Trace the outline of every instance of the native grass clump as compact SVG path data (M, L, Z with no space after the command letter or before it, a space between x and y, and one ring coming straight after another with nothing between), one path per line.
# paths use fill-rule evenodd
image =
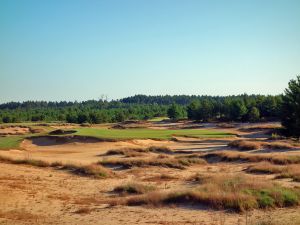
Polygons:
M153 191L148 193L135 196L128 198L115 199L110 203L113 205L120 204L131 205L153 205L160 206L168 204L181 204L196 205L198 204L208 206L209 208L226 210L241 211L262 208L267 208L286 207L299 205L300 197L300 189L285 188L275 183L254 179L249 179L248 177L240 175L226 176L222 175L206 176L202 176L197 175L197 179L198 185L191 189L186 189L174 191Z

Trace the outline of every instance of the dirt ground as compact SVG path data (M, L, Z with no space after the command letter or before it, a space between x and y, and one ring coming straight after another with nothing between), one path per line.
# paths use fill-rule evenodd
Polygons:
M0 224L101 224L105 225L130 224L153 224L173 225L181 224L204 225L238 225L251 224L251 221L258 221L262 218L276 218L290 221L299 216L300 208L287 208L267 210L255 210L248 213L236 213L211 210L204 206L187 206L183 205L155 207L143 206L109 206L106 201L114 197L113 189L119 185L137 181L154 186L162 190L176 190L187 185L187 178L196 173L211 174L221 174L225 175L243 173L250 180L260 179L273 181L274 175L256 174L246 174L244 170L253 163L220 163L201 165L193 165L184 170L158 167L136 168L114 171L118 175L112 178L98 179L73 175L67 171L51 168L40 168L27 165L17 165L5 163L0 163ZM25 150L17 150L1 151L0 155L18 158L40 159L51 162L56 162L88 164L113 157L121 157L104 155L108 150L126 148L145 148L151 146L165 146L175 151L184 151L188 153L199 152L211 152L229 149L226 144L233 139L208 139L180 138L176 141L137 140L113 142L82 142L78 141L65 143L58 142L45 137L31 140L25 140L21 147ZM250 126L237 125L233 128L226 128L229 132L233 132L242 137L250 137L265 138L266 130L262 129L244 129ZM293 182L289 179L281 179L276 181L282 185L289 187L300 186L300 182ZM175 178L167 181L156 178L164 173ZM299 149L291 152L282 152L279 154L299 154ZM209 126L213 129L226 129L218 128L214 125L203 124L204 128ZM161 125L159 129L167 129Z
M281 209L266 211L254 211L248 214L224 213L220 211L214 211L203 208L165 207L156 208L150 207L133 207L123 206L109 207L104 203L110 192L117 185L135 179L138 173L131 172L136 175L129 174L121 179L111 179L99 180L75 176L64 172L51 169L43 169L20 165L0 164L0 197L1 201L0 206L0 224L105 224L109 225L124 224L187 224L216 225L225 219L227 225L244 224L247 216L249 220L256 220L267 217L284 218L286 217L290 219L299 215L300 208ZM81 209L84 213L79 213ZM162 171L155 171L158 173Z

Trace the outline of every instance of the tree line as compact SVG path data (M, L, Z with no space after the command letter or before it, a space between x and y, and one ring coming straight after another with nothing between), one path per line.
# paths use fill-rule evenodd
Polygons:
M218 96L176 95L172 96L168 95L149 96L145 95L137 95L117 100L108 101L102 99L97 101L93 100L78 102L71 102L63 101L57 102L37 101L11 102L0 104L0 123L8 123L32 121L43 121L47 122L60 121L72 123L91 123L96 124L110 122L121 122L127 120L144 120L156 117L162 117L166 116L175 120L188 118L189 119L203 122L214 121L238 121L247 122L266 121L281 120L287 135L291 136L300 137L300 76L295 77L297 78L290 81L283 95L247 95L247 94L232 96Z
M281 107L282 103L282 95L273 96L250 95L239 95L241 96L218 97L204 96L200 98L192 100L186 107L186 114L189 119L205 122L214 121L237 121L248 122L267 121L278 120L280 116ZM180 119L185 115L177 104L173 103L168 111L168 117L175 119Z
M163 116L168 116L172 119L180 119L187 118L200 121L212 121L217 120L226 121L246 121L275 120L279 118L279 109L282 102L282 95L275 96L249 95L244 94L236 96L191 96L185 95L171 96L167 95L163 96L154 96L138 95L118 100L107 101L105 100L92 100L80 102L69 102L65 101L57 102L37 101L11 102L0 104L0 122L6 123L30 121L44 121L48 122L55 121L63 121L73 123L94 123L119 122L126 120L143 120Z

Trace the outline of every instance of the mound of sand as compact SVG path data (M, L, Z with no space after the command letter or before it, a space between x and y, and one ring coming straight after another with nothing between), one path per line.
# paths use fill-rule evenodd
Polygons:
M32 132L30 130L30 128L26 127L12 126L8 126L10 127L1 127L0 130L0 135L20 135Z

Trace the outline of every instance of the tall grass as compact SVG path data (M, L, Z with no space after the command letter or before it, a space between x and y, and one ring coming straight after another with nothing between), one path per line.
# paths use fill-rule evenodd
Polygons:
M290 164L299 164L300 162L300 155L296 155L276 154L255 154L238 152L230 151L221 151L223 152L205 154L200 157L202 157L208 160L223 161L227 161L231 162L236 161L241 161L256 162L267 161L272 163L275 164L285 165Z
M292 149L296 147L296 146L286 142L277 142L279 141L273 142L269 142L255 141L237 140L236 140L229 143L228 146L232 148L236 148L240 150L255 150L263 148L268 149L279 150L279 149L283 150Z
M76 175L84 176L88 176L96 178L104 178L112 176L114 174L108 169L103 167L103 166L96 164L85 165L75 164L64 164L60 162L49 162L41 160L33 159L29 158L15 159L10 157L0 156L0 161L13 164L17 164L30 165L36 167L48 167L55 168L63 170L67 170L72 173Z
M260 163L255 165L249 166L246 170L247 172L252 173L262 173L277 174L275 178L279 179L284 178L290 178L294 181L296 182L300 182L300 165L296 164L286 165L275 165L268 162L262 162Z
M255 150L260 148L261 147L260 143L251 141L240 140L236 140L231 142L227 145L232 148L236 148L240 150Z
M227 176L218 175L210 177L203 177L202 183L195 188L178 191L164 192L158 191L136 196L130 198L114 199L111 204L141 205L146 204L154 205L158 206L166 204L198 204L207 206L214 209L227 209L237 211L243 211L260 208L266 208L285 207L299 205L300 191L296 189L285 188L272 183L254 180L250 180L246 177L242 176Z
M151 146L147 148L129 148L113 149L106 152L105 155L123 155L127 157L134 157L141 156L145 155L142 153L154 152L152 153L157 153L170 154L174 152L169 148L164 146Z
M202 159L198 158L199 159L187 158L178 158L170 157L166 155L159 155L155 157L145 158L136 158L128 159L130 158L122 159L111 159L99 161L98 163L104 166L121 166L125 169L136 167L156 166L163 167L179 169L185 169L186 166L189 166L193 164L206 164L206 161Z

